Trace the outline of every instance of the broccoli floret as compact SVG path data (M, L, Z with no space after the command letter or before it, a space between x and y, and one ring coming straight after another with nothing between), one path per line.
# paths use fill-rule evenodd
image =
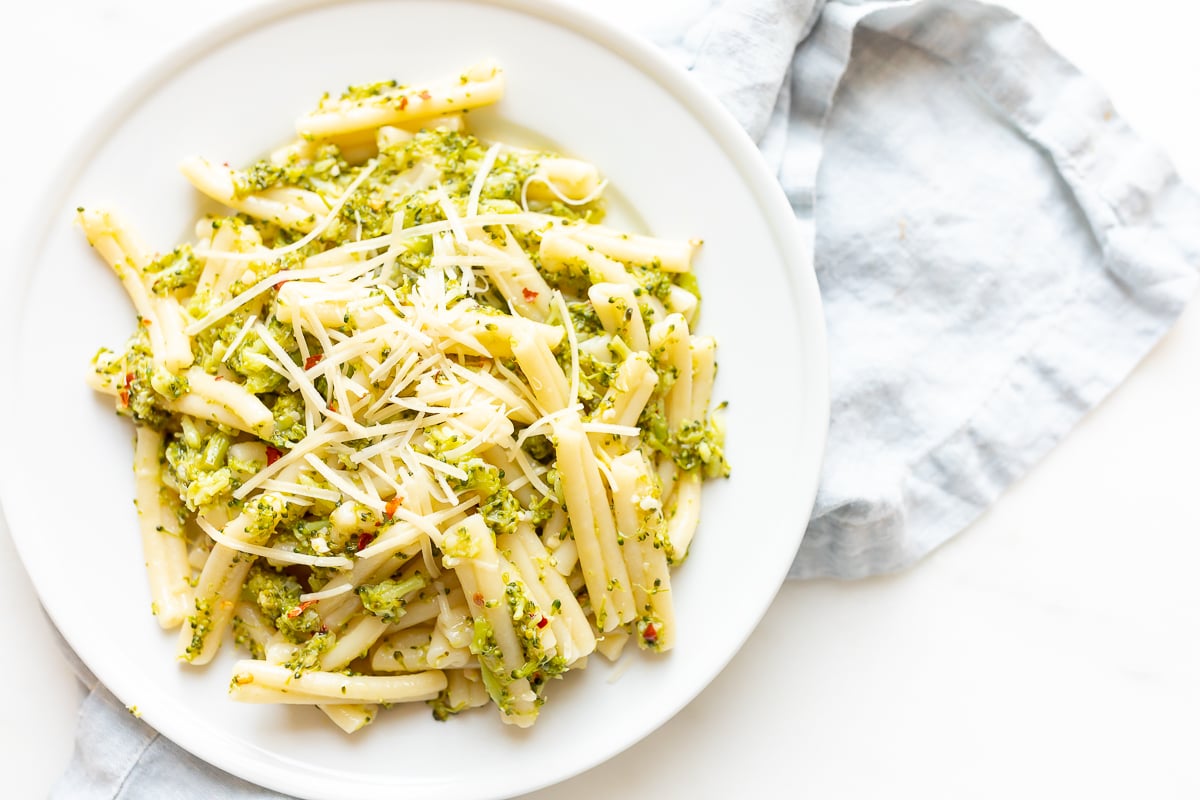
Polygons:
M117 411L131 417L139 424L161 430L172 416L163 406L164 395L156 391L155 383L160 384L170 392L170 396L175 397L187 390L186 381L171 375L159 375L159 370L155 366L150 346L148 331L145 325L140 325L129 341L123 361L125 373L119 392L120 404Z
M486 498L503 488L502 480L505 473L477 456L457 462L456 466L468 474L466 480L453 480L451 485L457 492L476 491Z
M304 403L299 393L279 394L271 408L275 423L275 431L270 440L276 445L282 447L289 447L293 444L300 441L306 434L304 419Z
M294 676L298 678L304 672L319 667L321 656L327 651L332 648L336 640L336 635L330 632L318 631L309 638L283 665L293 670Z
M224 463L224 454L228 447L229 438L219 431L206 435L204 427L195 423L187 416L181 419L181 432L173 435L165 448L166 468L164 472L164 481L178 492L180 498L191 511L222 501L233 489L233 473Z
M701 468L705 478L726 477L729 473L729 466L723 455L724 432L717 419L711 418L705 421L693 420L685 420L673 436L674 447L671 455L676 464L686 470Z
M199 471L188 484L186 492L182 499L190 509L195 510L212 504L232 489L232 474L228 468L223 467L212 471Z
M675 431L668 427L661 399L645 408L639 421L642 442L659 452L666 454L683 470L701 469L705 478L727 477L731 471L723 453L724 429L719 414L713 414L702 420L685 420Z
M252 502L247 503L243 509L243 513L249 518L245 530L245 535L248 540L261 543L268 539L288 515L289 506L279 494L272 492L264 492L256 497Z
M194 256L191 246L186 244L176 248L171 252L159 258L146 267L146 276L152 278L151 290L156 294L162 295L177 289L195 286L202 271L202 263Z
M299 597L302 592L302 586L293 576L256 564L251 569L244 590L247 599L256 604L267 617L275 619L299 604Z
M388 579L376 584L369 584L358 587L357 592L364 608L372 614L380 617L388 623L395 623L405 614L406 596L426 586L426 580L424 575L417 573L407 579L399 581Z
M510 534L514 532L519 521L522 508L515 496L505 488L501 487L489 496L485 502L480 505L480 512L485 522L495 535Z
M243 377L246 389L255 394L260 394L283 391L287 382L279 373L269 367L262 359L274 359L273 354L258 332L254 331L245 337L225 363L230 369ZM292 329L272 318L268 323L268 333L281 348L290 353L296 352L298 348ZM240 328L232 334L235 338L240 332ZM224 330L228 331L234 326L230 325Z
M302 588L299 582L289 574L256 564L251 569L243 591L245 597L259 607L265 615L272 619L277 629L291 641L298 643L306 641L309 635L321 630L322 624L319 616L309 603L300 603Z

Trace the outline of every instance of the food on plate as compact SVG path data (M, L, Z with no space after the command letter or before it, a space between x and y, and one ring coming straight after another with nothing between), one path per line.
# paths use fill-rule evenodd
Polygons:
M501 99L505 73L487 62L440 82L410 87L391 81L350 87L299 119L295 140L243 169L197 156L181 166L190 183L224 209L197 220L193 239L164 254L152 253L113 209L79 208L78 220L89 241L120 278L138 317L125 347L96 354L89 382L134 423L136 498L153 610L163 628L179 628L178 658L194 666L207 664L230 635L249 654L232 669L230 695L241 702L315 704L346 732L360 729L389 704L425 700L438 718L491 703L508 724L533 724L550 680L584 664L594 650L614 659L629 638L650 651L669 651L677 635L669 571L685 559L697 526L702 480L727 474L720 411L711 407L717 344L695 333L701 295L690 266L698 243L631 234L603 226L605 182L594 165L558 154L481 140L468 131L469 110Z

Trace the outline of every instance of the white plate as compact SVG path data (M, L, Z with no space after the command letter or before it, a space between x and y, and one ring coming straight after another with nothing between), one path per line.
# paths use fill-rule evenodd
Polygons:
M749 140L717 104L652 48L571 9L538 0L393 0L276 6L209 33L146 77L93 129L52 188L40 215L46 227L35 232L3 294L6 341L17 343L2 403L10 424L0 470L3 504L16 545L49 614L84 661L117 696L173 741L218 767L270 788L313 799L386 793L409 798L510 796L570 777L616 754L652 732L700 692L736 653L773 599L800 541L815 491L828 413L823 324L816 283L785 199ZM199 203L175 168L182 157L195 153L243 163L288 137L293 119L327 89L392 76L411 82L457 71L482 57L495 57L506 68L510 90L498 108L471 114L477 129L522 127L597 165L652 232L669 237L702 237L706 242L696 267L705 296L700 329L718 337L721 368L715 398L728 400L730 479L707 487L701 526L689 560L674 577L680 632L677 649L665 658L634 656L618 681L601 661L553 685L537 726L525 732L507 728L489 711L436 723L423 705L393 710L354 737L346 737L312 709L239 705L224 699L234 647L206 669L181 668L172 658L174 634L161 632L150 615L133 504L130 427L84 386L83 377L96 347L122 343L134 318L118 284L71 224L74 206L103 203L123 209L155 248L168 248L186 235ZM764 687L747 686L747 700L754 703Z

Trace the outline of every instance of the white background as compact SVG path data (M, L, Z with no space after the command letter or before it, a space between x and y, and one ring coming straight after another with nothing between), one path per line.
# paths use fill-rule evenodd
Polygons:
M631 797L982 797L1200 798L1200 514L1196 452L1200 449L1200 314L1194 306L1126 383L985 517L908 574L861 582L787 584L742 653L697 701L647 740L596 770L532 796L537 799ZM2 189L0 270L14 268L8 251L29 222L34 201L60 155L115 93L178 44L248 5L230 0L182 3L45 1L7 8L0 35ZM1102 82L1135 128L1166 148L1188 181L1200 186L1200 55L1190 3L1174 0L1139 1L1008 0L1070 58ZM0 607L5 610L4 653L0 660L0 755L6 798L42 798L69 760L81 692L4 531L0 533ZM86 524L87 509L72 507L69 486L64 484L61 523ZM618 20L644 3L622 0L606 8ZM27 392L36 403L36 387L2 386L4 391ZM85 613L102 614L102 593Z

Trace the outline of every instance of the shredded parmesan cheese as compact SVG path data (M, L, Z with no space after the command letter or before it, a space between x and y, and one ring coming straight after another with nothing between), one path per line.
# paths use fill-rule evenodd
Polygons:
M350 559L340 556L313 556L279 548L265 547L252 544L227 536L218 530L202 517L197 517L196 521L209 537L215 542L231 550L262 557L277 562L319 567L342 569L350 569L353 565Z
M339 596L340 595L352 591L354 587L349 583L344 583L325 590L301 594L299 598L301 602L313 602Z

